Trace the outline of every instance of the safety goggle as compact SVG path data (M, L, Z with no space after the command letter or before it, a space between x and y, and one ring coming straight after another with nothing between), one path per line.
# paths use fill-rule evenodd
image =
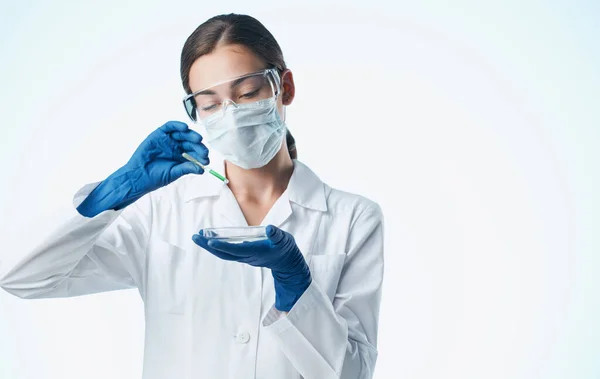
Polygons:
M277 98L280 92L280 77L276 68L269 68L256 72L247 74L220 82L211 86L184 96L183 102L186 112L192 121L199 122L209 117L218 113L223 113L225 109L228 105L234 105L252 103L272 98Z

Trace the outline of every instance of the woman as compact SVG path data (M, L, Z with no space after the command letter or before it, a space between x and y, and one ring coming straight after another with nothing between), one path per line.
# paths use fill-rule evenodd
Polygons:
M183 102L190 117L202 127L202 136L182 122L169 121L148 136L126 164L100 183L87 184L76 194L70 218L35 250L26 253L1 279L2 288L21 298L43 298L73 296L136 287L144 301L146 324L144 378L371 378L377 357L377 331L383 269L383 227L380 206L362 197L330 188L297 159L293 139L285 127L285 106L291 105L295 93L292 72L286 67L279 45L262 24L250 16L231 14L213 17L198 27L185 42L181 58L181 77L187 94ZM235 244L206 239L202 230L208 227L247 226L267 225L267 240ZM182 158L185 151L206 166L209 162L205 142L225 159L213 160L211 167L227 175L228 184L204 174L204 169Z

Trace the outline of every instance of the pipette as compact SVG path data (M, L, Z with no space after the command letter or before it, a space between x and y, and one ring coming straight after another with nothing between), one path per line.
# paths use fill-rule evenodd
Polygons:
M211 174L226 184L230 183L229 182L229 180L224 177L224 176L220 174L208 167L201 164L200 162L190 155L184 152L182 155L184 158L194 163L210 173Z

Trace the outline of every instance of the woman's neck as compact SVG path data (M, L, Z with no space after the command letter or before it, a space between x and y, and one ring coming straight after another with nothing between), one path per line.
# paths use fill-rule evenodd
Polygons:
M271 161L266 165L260 168L247 170L243 169L228 162L225 162L226 177L230 180L228 185L238 202L250 202L260 204L271 203L278 198L286 189L294 169L293 162L288 153L286 144L283 142L282 147Z

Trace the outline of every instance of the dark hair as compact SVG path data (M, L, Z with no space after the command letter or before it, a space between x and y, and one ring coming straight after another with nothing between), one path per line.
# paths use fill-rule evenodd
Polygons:
M280 74L287 68L283 56L281 48L271 33L257 20L251 16L231 13L212 17L197 27L187 39L182 50L180 71L183 87L188 94L192 92L189 83L189 74L192 64L201 56L211 53L218 45L229 44L238 44L244 46L266 62L268 66L277 68ZM287 129L286 138L289 154L292 159L297 158L295 139Z

